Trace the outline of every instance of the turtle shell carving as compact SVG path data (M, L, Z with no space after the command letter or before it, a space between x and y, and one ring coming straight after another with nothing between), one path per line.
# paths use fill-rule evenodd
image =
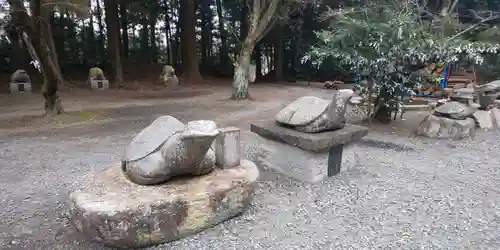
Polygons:
M288 105L277 114L275 118L278 123L286 124L293 126L303 126L308 124L317 119L325 112L329 105L331 101L325 100L317 97L311 96L305 96L299 98Z
M177 119L171 116L162 116L158 118L151 124L134 137L133 139L126 149L125 154L125 158L124 160L128 162L137 160L142 158L152 153L157 151L160 147L176 133L182 132L186 126Z

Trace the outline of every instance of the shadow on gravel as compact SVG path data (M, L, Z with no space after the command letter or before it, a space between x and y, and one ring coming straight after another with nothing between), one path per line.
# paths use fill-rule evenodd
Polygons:
M378 148L385 149L391 149L399 152L404 151L413 151L416 149L415 148L391 142L388 142L372 139L365 138L367 139L362 139L357 143L356 144L361 146Z

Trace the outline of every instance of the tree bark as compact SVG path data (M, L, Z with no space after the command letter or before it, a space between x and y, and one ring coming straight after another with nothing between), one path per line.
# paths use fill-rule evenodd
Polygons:
M105 53L105 49L104 42L105 41L104 28L102 17L102 10L100 2L100 0L96 0L97 14L97 18L99 30L99 48L98 53L99 55L103 55Z
M277 38L275 44L275 61L274 59L275 65L275 80L280 83L283 79L283 75L284 57L284 45L283 47L284 39L284 27L278 27L276 28L277 34L276 33Z
M250 96L248 91L249 77L250 64L251 64L252 51L254 50L255 44L250 40L252 39L247 39L242 45L241 50L238 56L238 59L235 64L235 70L233 80L233 91L231 99L235 100L239 100L250 99Z
M55 116L63 113L63 107L58 92L58 86L64 81L58 71L57 67L52 59L52 54L45 39L45 35L42 28L43 22L34 22L34 20L41 20L42 16L42 5L41 0L35 0L33 10L33 18L26 13L28 13L21 0L9 0L12 12L12 20L15 25L24 31L26 35L24 38L28 48L30 42L33 46L33 48L36 55L32 55L34 60L38 60L45 80L42 91L45 101L44 106L46 115L50 115Z
M163 0L165 16L164 23L165 21L165 27L167 54L168 59L167 60L168 64L173 66L175 67L174 59L173 54L172 40L171 27L169 13L170 15L170 4L168 0Z
M128 4L126 1L122 1L122 3L120 3L120 11L121 25L122 31L121 35L122 41L122 54L123 58L127 59L129 56L129 46L128 25L128 21L127 10Z
M181 1L182 25L181 37L182 47L182 65L184 66L184 70L183 74L185 78L188 82L199 83L203 80L199 70L199 60L197 51L196 32L195 28L196 22L196 0L183 0Z
M262 53L261 48L262 44L261 43L257 43L255 47L254 56L254 58L256 66L256 79L262 77L262 58L261 60Z
M154 63L158 62L157 61L157 54L156 33L157 13L156 2L155 4L151 4L149 12L150 12L148 17L149 21L149 38L151 46L151 48L149 52L151 61Z
M119 87L123 85L123 74L121 62L120 52L120 48L118 22L118 9L117 0L104 0L106 14L105 19L107 27L108 45L108 54L111 65L112 71L112 79L116 87Z
M217 13L219 22L219 29L221 44L219 54L220 65L223 72L226 72L228 64L229 59L228 57L227 40L226 32L224 26L224 20L223 11L222 0L216 0L217 9Z

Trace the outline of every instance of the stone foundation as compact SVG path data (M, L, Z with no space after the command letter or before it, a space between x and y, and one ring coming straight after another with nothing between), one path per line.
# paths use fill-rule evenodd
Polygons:
M352 125L348 125L342 129L327 132L315 133L305 133L282 127L273 122L267 123L251 124L251 131L260 136L257 147L260 149L256 161L259 166L272 169L289 177L302 181L313 183L319 182L330 176L334 176L340 172L343 162L352 165L356 165L358 161L358 157L352 152L348 152L346 160L345 146L359 140L368 133L368 129L364 127Z
M92 90L97 89L97 90L101 90L108 89L109 87L109 81L107 80L89 80L90 86Z
M9 89L11 94L26 93L31 93L32 91L32 87L31 83L27 82L20 83L18 82L10 82L9 85Z
M98 174L86 184L84 189L70 193L68 217L78 230L93 240L112 247L125 248L137 248L151 246L176 240L204 230L240 214L245 210L250 203L259 174L258 170L254 163L247 160L241 160L240 166L227 169L218 168L207 175L183 179L177 179L162 185L143 186L132 183L125 177L119 166L109 168Z
M475 136L476 129L476 125L474 119L470 118L463 120L456 120L448 118L436 116L431 114L424 119L419 125L417 133L424 136L432 138L446 138L459 139L470 138Z

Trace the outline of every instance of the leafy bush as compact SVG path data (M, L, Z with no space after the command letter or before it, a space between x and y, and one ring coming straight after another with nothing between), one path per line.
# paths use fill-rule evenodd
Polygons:
M439 22L423 20L420 7L408 2L387 4L373 3L368 6L347 9L329 10L324 16L324 20L331 22L329 28L316 33L319 42L302 61L312 61L313 65L320 66L325 62L334 58L341 64L348 67L354 72L367 76L369 84L363 84L358 87L363 95L367 96L376 95L375 106L373 114L382 120L389 122L391 113L401 110L403 100L410 95L412 90L419 87L425 76L422 69L430 63L455 62L467 61L473 64L482 64L485 54L496 54L500 49L500 45L496 44L469 41L462 38L463 34L475 27L471 26L467 28L449 35L442 31L445 27L444 21ZM435 23L439 23L443 29L436 28Z

